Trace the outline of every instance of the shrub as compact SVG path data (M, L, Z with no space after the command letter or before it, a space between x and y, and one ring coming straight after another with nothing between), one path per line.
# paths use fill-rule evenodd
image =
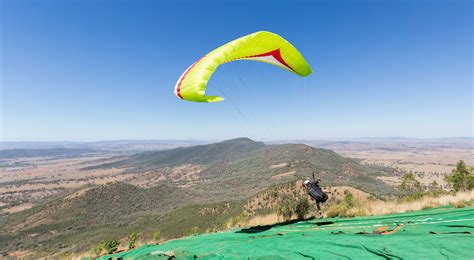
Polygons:
M153 233L152 238L154 242L159 242L161 238L161 234L160 230L157 230Z
M246 212L242 211L240 214L234 217L230 218L229 222L228 220L228 225L232 227L239 225L241 223L246 221L249 217L249 216Z
M330 205L326 211L326 217L349 217L362 216L368 214L364 208L358 201L354 199L353 195L350 191L346 190L344 193L344 201L337 201Z
M433 181L429 186L429 192L431 195L436 197L442 195L444 193L442 188L440 186L437 181Z
M332 204L326 211L326 217L332 218L333 217L343 217L347 216L347 207L343 204Z
M304 219L305 215L309 212L310 206L308 199L305 197L301 198L300 199L296 205L294 210L299 220Z
M348 217L364 216L368 214L367 213L363 206L357 203L356 202L355 207L354 207L348 210L347 214L345 215Z
M137 234L136 232L132 232L129 237L128 249L132 249L135 248L136 243L137 239Z
M375 201L379 199L376 195L372 194L370 194L367 199L370 201Z
M457 202L453 204L453 207L458 208L463 208L467 206L465 201L459 201L461 202Z
M106 242L105 241L104 247L108 254L114 253L114 252L118 250L118 246L120 245L120 240L118 239L112 239Z
M104 250L104 246L103 243L99 243L99 244L94 245L91 250L93 253L94 254L97 256L99 256L102 252Z
M197 235L199 232L199 228L197 227L193 227L187 231L187 234L191 236L193 235Z

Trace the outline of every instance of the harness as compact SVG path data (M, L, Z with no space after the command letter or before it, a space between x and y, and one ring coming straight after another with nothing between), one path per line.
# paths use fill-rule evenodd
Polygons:
M319 186L319 185L314 182L310 182L306 184L305 185L305 186L309 195L319 203L321 203L325 202L328 198L327 194L323 192Z

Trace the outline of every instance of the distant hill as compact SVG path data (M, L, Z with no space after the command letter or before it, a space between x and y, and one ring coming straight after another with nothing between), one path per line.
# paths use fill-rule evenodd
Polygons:
M129 153L145 151L170 149L180 147L186 147L199 144L210 143L206 141L188 140L111 140L107 141L81 142L62 141L52 142L54 141L36 142L26 141L22 142L0 141L0 150L21 149L47 149L56 148L79 149L90 149Z
M99 153L104 152L99 150L93 149L86 149L64 148L49 148L47 149L12 149L0 150L0 159L28 158L39 157L75 157L80 156L86 154Z
M129 168L129 172L145 172L167 167L171 167L184 164L194 164L204 166L198 177L203 183L193 188L204 193L215 192L215 196L221 198L224 194L233 191L239 196L246 196L246 192L251 193L274 184L284 181L311 177L314 171L327 185L350 185L377 194L386 194L392 192L393 188L388 187L374 177L393 173L394 169L377 166L362 165L353 159L343 157L330 150L316 148L301 144L266 145L261 142L256 142L247 138L238 138L217 143L172 149L164 151L144 152L136 154L124 160L112 163L104 164L86 168L87 170L117 167ZM213 188L213 186L226 187L218 189Z
M265 144L261 142L256 142L246 138L238 138L221 142L204 145L200 145L188 147L184 147L162 151L154 151L138 153L125 160L108 164L100 165L94 167L90 167L87 169L96 168L120 167L127 166L131 166L138 170L144 170L176 165L183 164L195 164L206 165L225 160L231 160L239 158L250 152L265 146Z

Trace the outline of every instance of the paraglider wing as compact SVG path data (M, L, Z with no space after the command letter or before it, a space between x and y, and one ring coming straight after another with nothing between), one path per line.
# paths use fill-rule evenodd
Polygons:
M216 102L224 100L219 96L206 96L205 93L207 83L211 76L219 65L236 60L252 60L264 62L277 66L303 77L308 76L311 72L311 68L297 49L279 35L269 32L261 31L240 38L230 42L210 52L190 66L181 76L177 81L174 92L180 99L197 102Z

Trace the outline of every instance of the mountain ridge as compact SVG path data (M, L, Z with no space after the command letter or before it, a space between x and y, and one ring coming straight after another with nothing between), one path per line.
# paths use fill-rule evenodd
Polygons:
M237 139L232 139L210 144L199 145L188 147L182 147L161 151L151 151L138 153L130 157L129 159L117 162L104 164L85 168L86 169L92 169L112 167L121 167L132 164L140 166L135 167L135 170L143 170L155 167L164 167L187 163L196 164L210 164L220 160L235 158L243 154L265 146L264 142L256 142L248 138L235 138Z

